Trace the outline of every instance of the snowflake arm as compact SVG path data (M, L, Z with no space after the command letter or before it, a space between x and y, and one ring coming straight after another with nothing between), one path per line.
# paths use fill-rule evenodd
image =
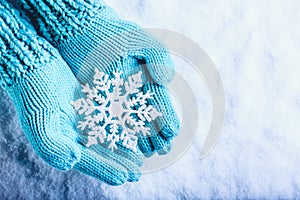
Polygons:
M87 147L100 143L104 143L108 142L108 148L113 151L117 148L117 144L121 141L123 146L136 152L137 150L137 134L140 133L145 136L150 135L150 128L146 126L146 122L150 122L163 115L152 106L147 104L147 100L152 98L152 95L149 91L144 94L140 89L142 86L142 72L140 72L131 76L125 82L121 76L122 72L115 72L110 80L108 75L95 68L95 73L92 87L88 84L82 86L82 92L85 94L86 98L79 99L71 103L79 115L84 115L84 120L78 122L78 128L87 133L88 142L86 144Z

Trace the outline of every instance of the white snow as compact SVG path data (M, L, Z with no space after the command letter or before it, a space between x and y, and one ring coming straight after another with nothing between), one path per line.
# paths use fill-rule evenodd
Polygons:
M217 0L212 1L192 0L183 1L165 0L124 1L110 0L109 4L116 9L120 16L147 27L163 28L179 32L191 38L204 48L215 64L221 74L226 92L226 118L221 139L212 153L202 161L198 159L200 140L196 141L192 147L183 157L170 167L155 173L145 175L140 182L119 187L113 188L103 185L107 197L119 198L123 199L128 195L135 198L159 199L192 198L300 198L300 174L297 169L300 161L300 125L298 121L300 116L300 56L300 30L299 26L300 18L300 2L291 0L287 1L276 0L272 1L260 0L251 1L231 0L227 1ZM209 102L204 104L203 112L209 111ZM207 92L203 89L204 99L209 100L206 96Z
M130 183L117 187L112 187L76 172L63 173L53 169L38 159L16 123L16 116L6 95L0 90L0 145L2 153L0 157L0 197L14 199L22 197L28 199L86 199L104 198L115 199L230 199L236 198L300 199L300 175L299 171L300 155L300 67L300 25L300 1L294 0L254 0L250 1L236 0L188 0L184 1L174 0L107 0L108 4L112 6L121 17L147 27L165 28L182 33L191 38L204 48L216 65L222 77L226 92L226 117L221 139L211 154L203 160L198 159L201 142L199 138L186 153L174 164L157 172L144 175L138 183ZM209 125L210 107L207 89L199 87L203 94L201 119L204 119L201 131L204 133Z

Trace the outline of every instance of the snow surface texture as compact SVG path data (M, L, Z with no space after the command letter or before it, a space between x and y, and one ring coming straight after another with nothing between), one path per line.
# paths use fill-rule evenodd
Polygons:
M109 0L108 2L123 18L136 22L145 27L167 28L184 34L194 40L204 48L215 63L221 74L226 92L226 118L221 139L212 153L202 161L198 159L200 151L200 141L196 141L186 154L173 165L158 172L144 175L138 183L130 183L117 187L112 187L74 171L64 173L52 168L39 159L31 147L20 129L15 112L8 97L0 90L0 199L64 199L98 199L103 198L120 199L152 199L241 198L300 198L300 175L299 171L300 155L300 85L299 77L300 71L300 30L299 26L300 16L300 2L296 0L282 1L255 0L251 1L233 0L224 1L188 0L184 1L174 0ZM203 132L208 130L210 111L206 87L198 87L203 94L201 119L203 119Z

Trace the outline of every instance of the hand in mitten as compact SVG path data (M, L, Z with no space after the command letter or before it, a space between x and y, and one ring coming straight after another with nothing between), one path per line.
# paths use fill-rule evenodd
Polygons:
M12 99L16 109L20 123L29 141L38 155L45 161L52 166L61 170L67 170L73 168L87 174L97 178L111 185L119 185L127 181L137 181L140 176L138 169L142 164L142 154L131 151L121 146L118 150L113 152L102 145L98 145L93 148L87 148L78 142L78 134L77 130L78 116L69 101L71 101L81 97L81 86L68 66L58 53L47 41L42 38L38 37L34 31L24 25L18 14L11 5L1 1L0 6L0 82Z
M154 151L160 154L166 154L170 149L170 140L175 137L179 130L179 121L175 112L167 90L165 86L172 78L174 74L173 69L173 64L169 55L164 46L156 39L140 27L132 23L119 19L112 9L105 5L104 1L84 0L78 0L74 1L68 0L55 1L51 0L17 0L20 6L30 17L38 32L57 48L64 59L69 65L74 74L82 84L88 83L93 75L95 67L106 74L110 74L117 71L122 71L126 77L136 73L141 72L144 85L142 90L146 92L149 91L154 94L152 99L146 103L155 107L163 114L148 125L151 127L151 137L140 137L138 141L139 147L145 155L153 155Z

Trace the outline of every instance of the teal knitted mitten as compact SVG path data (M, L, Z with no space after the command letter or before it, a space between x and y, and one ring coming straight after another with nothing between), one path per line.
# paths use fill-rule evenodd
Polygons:
M61 170L67 170L73 168L79 171L99 179L111 185L119 185L127 181L137 181L140 176L138 169L142 164L143 157L141 153L135 153L121 146L114 153L102 145L95 145L94 148L87 148L78 141L78 133L76 128L78 121L78 116L69 102L81 97L81 86L68 66L55 49L45 40L37 36L33 29L25 25L18 14L11 5L0 1L0 83L10 96L15 106L22 127L29 141L38 155L45 161L52 166Z
M170 140L175 137L179 130L179 121L173 107L166 89L163 85L168 83L172 78L174 74L173 69L173 64L168 53L162 44L140 27L132 23L119 19L112 9L106 6L104 2L100 0L62 0L58 1L48 0L16 0L20 6L30 17L38 32L57 48L64 59L69 65L75 75L82 84L90 82L95 67L108 74L117 71L122 71L126 77L141 71L144 84L143 90L154 93L154 98L148 104L155 106L162 112L163 116L158 118L149 125L152 133L150 137L140 137L138 141L139 147L145 155L151 155L156 151L160 154L166 154L170 149Z

